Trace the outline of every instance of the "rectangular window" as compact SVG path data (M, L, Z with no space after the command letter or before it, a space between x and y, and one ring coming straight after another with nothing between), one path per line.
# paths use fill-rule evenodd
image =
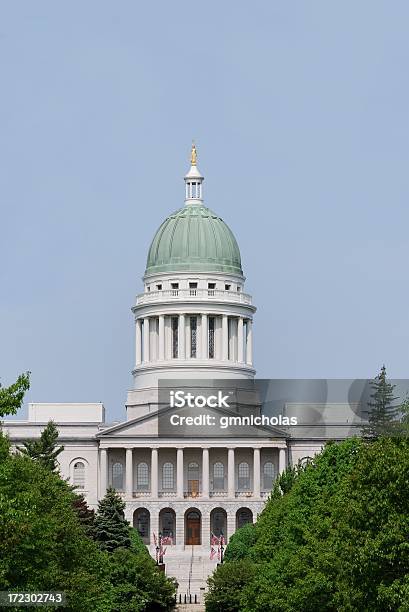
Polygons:
M197 289L198 283L196 282L189 282L190 295L192 296L196 296L197 294Z
M216 283L210 282L208 284L208 294L209 296L213 296L215 295Z
M172 317L171 319L172 335L172 357L174 358L178 358L178 317Z
M226 291L230 291L231 287L231 285L229 284L225 284L225 289Z
M197 356L197 317L190 317L190 357L192 358L196 358Z
M208 340L209 358L211 359L215 357L215 317L209 317L208 320Z
M162 284L157 284L156 288L157 288L158 291L162 290Z
M171 293L173 296L177 296L178 295L179 283L171 283Z

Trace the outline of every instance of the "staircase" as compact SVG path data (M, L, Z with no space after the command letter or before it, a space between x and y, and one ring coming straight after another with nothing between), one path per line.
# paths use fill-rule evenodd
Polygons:
M197 601L203 604L207 578L214 570L217 564L217 560L209 560L209 550L200 546L186 546L185 550L175 550L168 546L164 560L166 567L166 575L175 578L179 584L177 594L177 603L181 594L183 604L184 596L187 595L187 603L191 595L193 603L196 594ZM201 611L204 607L192 604L192 610ZM177 608L182 610L184 608Z

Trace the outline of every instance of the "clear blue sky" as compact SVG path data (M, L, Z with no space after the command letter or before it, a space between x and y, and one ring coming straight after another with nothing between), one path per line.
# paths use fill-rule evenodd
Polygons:
M9 385L21 371L33 371L29 401L104 401L110 419L122 418L134 355L134 329L130 309L140 285L151 236L166 215L183 204L183 180L191 141L194 136L205 181L205 202L228 222L239 241L249 291L258 307L255 325L255 358L259 377L373 377L385 362L391 377L408 377L409 352L409 124L409 6L407 2L350 1L336 2L215 1L205 2L61 2L37 0L33 2L2 2L0 9L0 192L1 222L0 379Z

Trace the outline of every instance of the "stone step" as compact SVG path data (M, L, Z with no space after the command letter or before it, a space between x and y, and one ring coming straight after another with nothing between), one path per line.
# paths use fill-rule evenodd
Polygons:
M209 560L210 550L206 547L202 547L200 551L197 547L191 547L183 550L175 550L175 548L168 548L164 557L166 575L170 577L174 577L178 583L178 596L181 595L183 599L185 594L197 595L199 601L203 602L204 591L207 587L207 577L212 574L217 565L217 559ZM198 612L200 609L198 605L192 604L194 610Z

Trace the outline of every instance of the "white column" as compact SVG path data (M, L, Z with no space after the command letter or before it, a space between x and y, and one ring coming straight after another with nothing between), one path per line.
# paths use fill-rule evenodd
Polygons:
M183 448L178 448L177 451L177 497L183 500L184 494L184 464L183 457L184 455Z
M253 455L253 497L260 497L260 448L254 448Z
M210 508L205 508L203 509L202 516L202 534L201 532L202 540L202 545L207 546L205 547L209 546L210 542ZM192 610L196 609L192 607Z
M235 498L235 455L234 448L229 448L228 451L228 498Z
M228 319L227 315L223 314L222 317L222 360L227 362L228 358L228 341L229 343L228 334Z
M227 535L226 533L228 542L229 541L232 535L235 533L236 529L236 512L232 511L227 513Z
M151 451L151 498L158 498L158 451L156 448L152 448Z
M186 342L185 319L185 315L180 313L178 321L178 330L179 354L179 358L183 360L186 358Z
M133 489L133 452L131 448L127 448L126 451L126 497L132 497Z
M203 448L202 455L202 497L206 499L209 497L209 448Z
M136 319L136 363L135 361L136 366L140 365L142 360L142 340L141 323L141 319Z
M190 315L187 315L185 321L186 345L185 349L186 351L186 358L189 359L191 358L191 337L190 320Z
M165 318L163 314L159 316L159 360L162 361L165 359Z
M155 512L151 512L150 517L150 541L152 548L152 552L156 555L156 551L154 547L154 533L158 539L159 533L159 511L153 511Z
M171 359L172 355L172 342L171 321L171 317L167 316L165 318L165 360L167 360Z
M238 362L242 362L244 361L243 350L244 334L243 336L243 317L239 317L238 320Z
M247 364L251 365L253 364L253 360L252 339L252 320L248 318L247 323L247 360L246 358Z
M286 467L286 449L284 448L280 448L279 451L279 474L283 473L285 471Z
M207 359L208 357L208 339L207 318L207 314L202 314L201 317L201 358L203 359Z
M185 541L184 534L184 513L180 510L176 511L176 537L175 544L178 545L183 545ZM166 561L166 557L165 555L165 559Z
M107 449L100 449L100 496L99 494L100 499L104 497L107 489Z
M144 318L143 339L143 360L144 362L148 362L150 358L150 353L149 349L150 345L150 333L149 318Z

